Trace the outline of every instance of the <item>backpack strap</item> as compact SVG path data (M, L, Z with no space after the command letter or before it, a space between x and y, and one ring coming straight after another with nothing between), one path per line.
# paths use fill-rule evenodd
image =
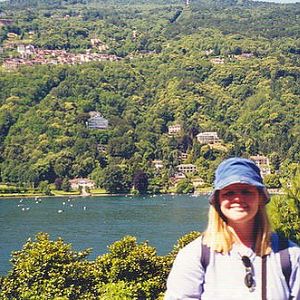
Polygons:
M205 272L206 270L210 260L210 248L206 245L202 243L204 242L201 242L201 264Z
M278 251L280 255L280 259L281 263L282 271L284 275L287 285L289 288L290 290L289 282L291 274L291 269L292 269L289 252L288 249L288 239L284 237L280 236L279 235L278 246Z

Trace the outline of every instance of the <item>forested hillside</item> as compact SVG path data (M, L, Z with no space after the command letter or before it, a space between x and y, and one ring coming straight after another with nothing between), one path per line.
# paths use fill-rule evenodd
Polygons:
M149 180L149 190L156 191L169 184L169 179L181 162L180 153L188 153L183 163L194 163L198 170L195 174L210 184L213 170L220 160L231 155L251 155L262 154L270 157L274 173L279 170L285 177L287 165L300 161L300 42L300 4L283 5L248 1L192 1L188 4L183 1L39 1L13 1L0 4L1 18L13 20L10 24L0 27L0 58L3 65L0 69L0 136L1 182L38 184L42 181L54 182L58 178L90 177L108 190L122 192L129 190L136 174L143 170ZM20 45L33 45L35 49L60 50L78 55L86 53L99 53L117 56L118 60L93 61L75 64L65 63L26 64L12 68L6 66L7 59L18 59L20 55L16 48ZM89 112L99 112L110 123L106 130L88 129ZM215 147L201 144L196 139L197 133L216 131L222 142ZM119 176L121 184L116 190L106 184L115 173ZM168 135L168 126L180 123L182 130L176 135ZM164 168L158 172L151 162L156 159L163 160ZM90 39L98 40L94 47ZM34 58L30 55L25 62Z

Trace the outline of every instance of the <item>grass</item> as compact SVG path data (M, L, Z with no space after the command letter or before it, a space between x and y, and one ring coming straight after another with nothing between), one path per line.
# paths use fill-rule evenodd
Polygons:
M104 189L99 188L97 189L91 189L90 192L92 194L107 194L107 191Z
M55 196L61 196L76 195L80 195L80 192L78 191L73 191L67 192L60 190L51 190L51 193Z
M1 192L0 197L29 197L44 196L44 194L40 193L2 193Z

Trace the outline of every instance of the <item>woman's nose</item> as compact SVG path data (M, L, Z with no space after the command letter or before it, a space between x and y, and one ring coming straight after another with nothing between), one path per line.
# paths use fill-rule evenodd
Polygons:
M233 199L233 200L238 201L240 201L242 197L242 194L237 192L237 193L234 194Z

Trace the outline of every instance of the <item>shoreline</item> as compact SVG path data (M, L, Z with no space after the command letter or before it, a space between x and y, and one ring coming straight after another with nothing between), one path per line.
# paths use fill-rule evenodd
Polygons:
M155 196L162 195L181 195L181 194L178 194L172 192L170 193L150 194L139 195L127 193L117 194L111 194L107 193L97 194L81 195L83 194L75 195L77 194L71 195L73 194L67 195L39 195L26 195L18 194L6 196L7 195L4 196L0 194L0 200L4 198L14 199L17 198L26 198L24 199L33 198L55 198L68 197L72 198L83 197L108 197L106 196L112 197L121 196L125 197L140 196L150 196L157 195ZM201 195L206 195L210 193L211 192L198 192L196 193L182 194L182 195L194 195L194 196Z
M83 197L114 197L119 196L124 197L131 196L143 196L164 195L182 195L172 192L169 193L151 194L139 195L127 193L117 194L104 193L98 194L90 194L86 195L80 194L64 194L52 195L34 194L30 195L22 194L0 195L0 200L4 198L12 199L19 198L23 198L27 199L32 198L57 198L68 197L72 198ZM196 197L202 195L208 195L213 191L211 190L209 191L197 191L193 193L183 194L183 195L187 195ZM272 195L281 195L285 194L283 190L279 189L268 189L269 194Z

